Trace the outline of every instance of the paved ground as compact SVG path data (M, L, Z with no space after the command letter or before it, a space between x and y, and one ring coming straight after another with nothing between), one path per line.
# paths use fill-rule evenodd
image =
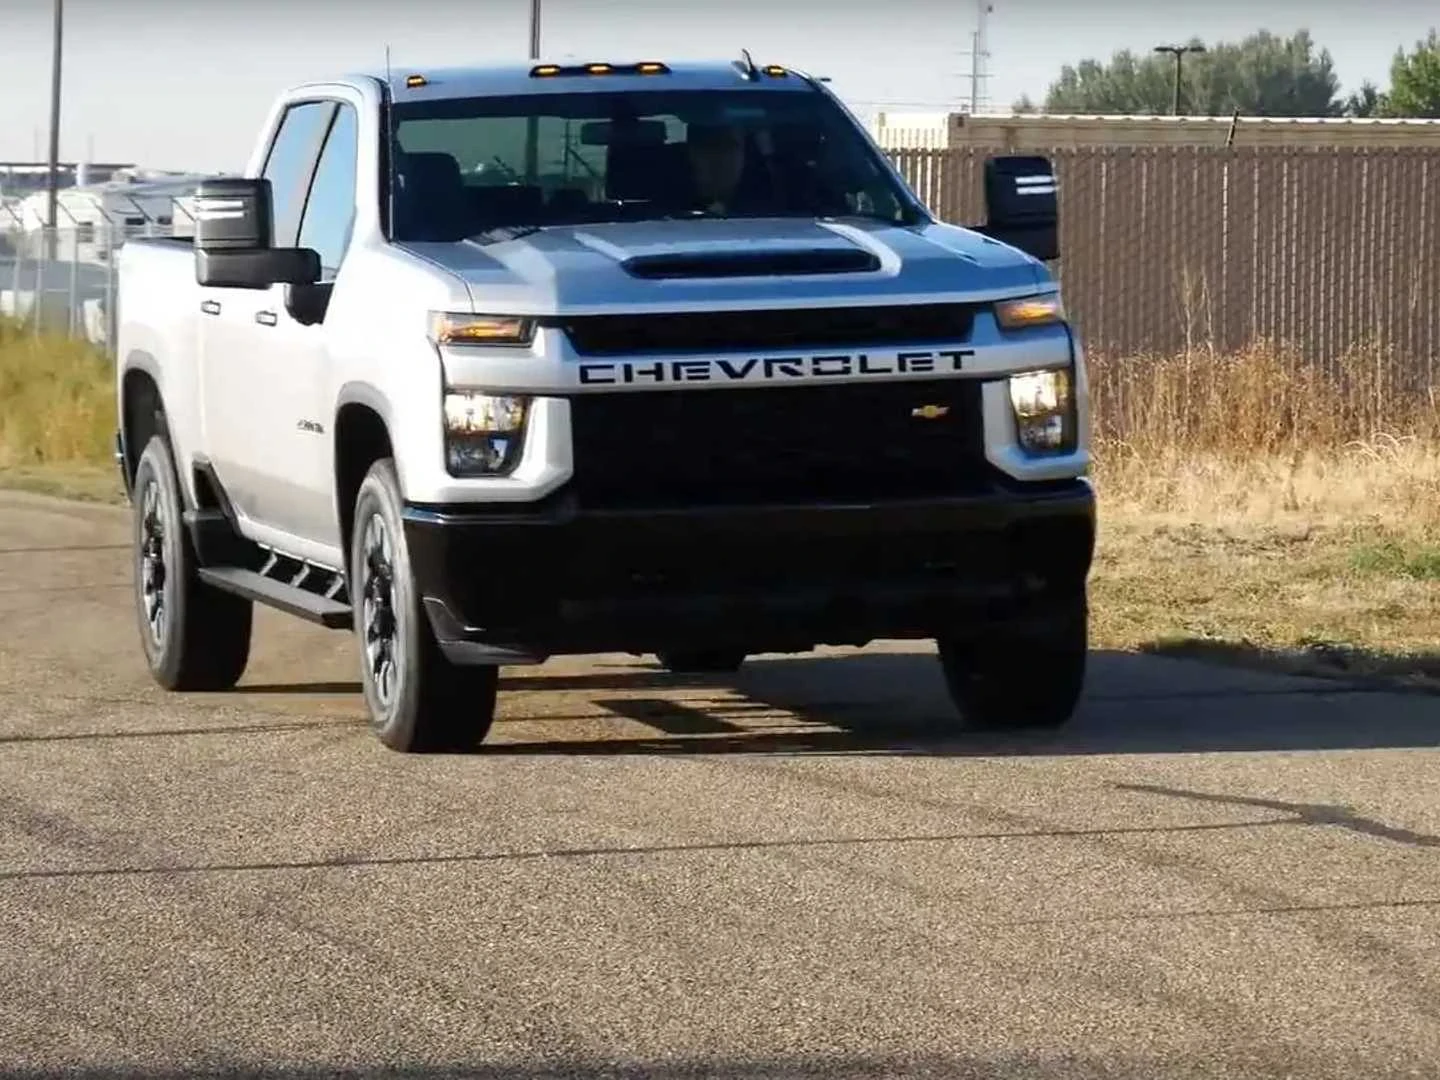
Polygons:
M295 1076L712 1076L1440 1077L1440 702L1148 659L1099 655L1082 715L1064 735L1006 740L943 737L944 700L932 656L898 648L754 663L731 681L685 682L631 657L586 658L513 673L491 750L471 757L413 758L384 751L361 724L349 638L264 613L247 686L231 696L163 696L144 676L132 611L122 513L0 495L0 1070L9 1075L113 1075L129 1067L172 1078L218 1072Z

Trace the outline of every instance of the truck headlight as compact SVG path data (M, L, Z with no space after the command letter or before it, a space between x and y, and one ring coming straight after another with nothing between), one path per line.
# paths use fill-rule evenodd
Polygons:
M530 398L513 395L495 395L471 392L446 393L444 400L445 452L447 470L456 477L504 475L513 469L522 451Z
M1054 292L1000 301L995 304L994 311L998 323L1003 330L1019 330L1056 324L1065 321L1065 312L1059 294Z
M1076 439L1076 422L1071 374L1068 369L1050 369L1012 375L1009 380L1009 390L1020 446L1031 453L1062 453L1074 450Z
M535 320L523 317L441 312L429 312L429 338L436 346L527 346L533 341L535 330Z

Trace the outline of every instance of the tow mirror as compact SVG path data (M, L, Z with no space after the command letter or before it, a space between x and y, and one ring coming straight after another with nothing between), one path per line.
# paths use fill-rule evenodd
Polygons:
M271 182L264 178L215 178L202 181L196 190L194 244L197 250L214 251L240 249L269 248L273 245L273 216Z
M270 180L263 178L218 178L202 181L196 192L194 240L197 282L205 287L267 289L275 284L306 284L316 282L322 273L318 253L306 248L274 248L272 194Z
M986 159L984 180L987 220L981 231L992 238L1015 247L1038 259L1047 261L1058 258L1058 186L1050 160L1042 156L1002 156Z
M316 251L304 248L252 248L215 251L196 249L197 280L201 286L265 290L276 284L303 285L317 282L321 273L320 257Z

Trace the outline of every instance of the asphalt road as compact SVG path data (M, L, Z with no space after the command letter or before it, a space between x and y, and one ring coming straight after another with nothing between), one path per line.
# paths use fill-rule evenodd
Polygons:
M490 749L474 756L408 757L384 750L362 723L350 638L263 612L246 685L231 695L165 696L144 674L132 610L123 512L0 494L0 1071L9 1076L209 1075L358 1076L689 1076L1346 1077L1440 1077L1440 702L1147 658L1097 655L1083 711L1065 733L1023 738L946 736L947 705L931 655L903 645L750 663L738 677L707 682L665 676L643 658L596 657L513 671Z

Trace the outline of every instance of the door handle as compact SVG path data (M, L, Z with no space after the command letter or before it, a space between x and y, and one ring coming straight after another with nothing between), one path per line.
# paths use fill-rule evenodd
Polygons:
M221 305L218 301L212 300L203 300L200 306L202 313L210 315L219 315L221 312Z
M277 316L275 312L267 310L263 310L255 313L255 321L262 325L269 326L273 326L277 325Z

